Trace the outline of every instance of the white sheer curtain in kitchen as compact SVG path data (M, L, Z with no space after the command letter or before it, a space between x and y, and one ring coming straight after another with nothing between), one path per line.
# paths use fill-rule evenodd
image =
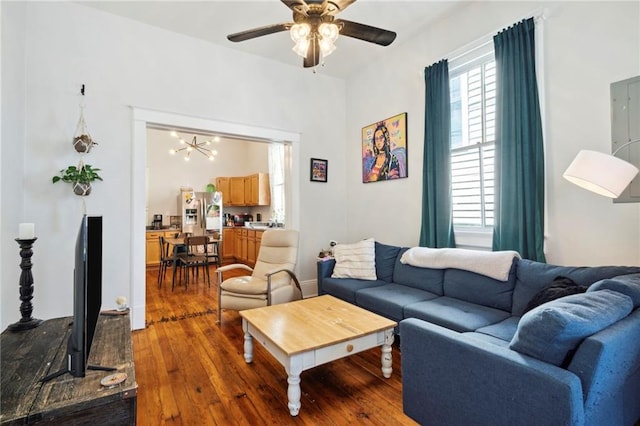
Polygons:
M280 143L271 143L269 147L269 177L271 196L271 220L281 223L285 223L285 176L284 172L285 150L285 145Z

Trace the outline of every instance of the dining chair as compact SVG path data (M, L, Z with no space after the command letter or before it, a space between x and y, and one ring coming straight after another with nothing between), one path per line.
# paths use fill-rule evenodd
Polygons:
M173 265L173 257L169 254L169 250L170 246L165 240L164 236L159 236L160 254L160 260L158 276L158 287L161 288L166 275L167 267Z
M198 270L200 267L204 268L204 273L206 276L208 286L210 287L209 260L210 256L208 255L209 239L207 236L190 236L185 239L186 252L178 254L178 259L185 274L185 288L188 288L189 282L189 271L191 268L191 275L198 276Z
M232 264L217 268L218 286L218 322L221 323L222 309L242 310L283 303L303 298L301 286L294 272L297 260L298 242L298 230L268 230L263 233L260 248L254 268L244 264ZM252 275L232 277L223 281L223 273L235 269L243 269Z

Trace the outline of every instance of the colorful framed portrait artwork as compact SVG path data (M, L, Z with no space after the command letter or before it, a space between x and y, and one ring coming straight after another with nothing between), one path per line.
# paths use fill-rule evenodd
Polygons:
M362 128L362 181L365 183L404 178L408 177L407 162L407 113L402 113Z
M317 182L327 182L328 160L319 159L311 158L310 167L310 180Z

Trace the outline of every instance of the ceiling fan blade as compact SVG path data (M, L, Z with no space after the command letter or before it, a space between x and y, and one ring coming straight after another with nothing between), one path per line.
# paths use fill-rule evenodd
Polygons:
M294 23L281 23L252 29L228 35L227 37L229 41L235 42L239 42L270 34L279 32L289 30Z
M384 46L387 46L393 42L396 37L396 33L394 32L371 26L341 19L337 19L333 22L342 27L339 34L342 35L354 38Z
M303 61L303 65L305 68L314 67L319 64L319 57L320 51L319 44L318 40L314 38L310 44L308 49L307 54Z
M328 0L327 9L327 13L331 15L335 15L340 12L342 11L355 2L357 0Z

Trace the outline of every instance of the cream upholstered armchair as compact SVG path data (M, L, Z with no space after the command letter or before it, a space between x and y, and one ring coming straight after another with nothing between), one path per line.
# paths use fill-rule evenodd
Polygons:
M217 269L218 285L218 321L221 321L222 309L242 310L283 303L302 298L302 291L299 283L293 271L297 262L298 240L298 231L292 230L267 230L263 234L259 251L254 268L241 264L233 264L224 266ZM231 277L223 281L223 273L233 269L243 269L252 273L251 275Z

